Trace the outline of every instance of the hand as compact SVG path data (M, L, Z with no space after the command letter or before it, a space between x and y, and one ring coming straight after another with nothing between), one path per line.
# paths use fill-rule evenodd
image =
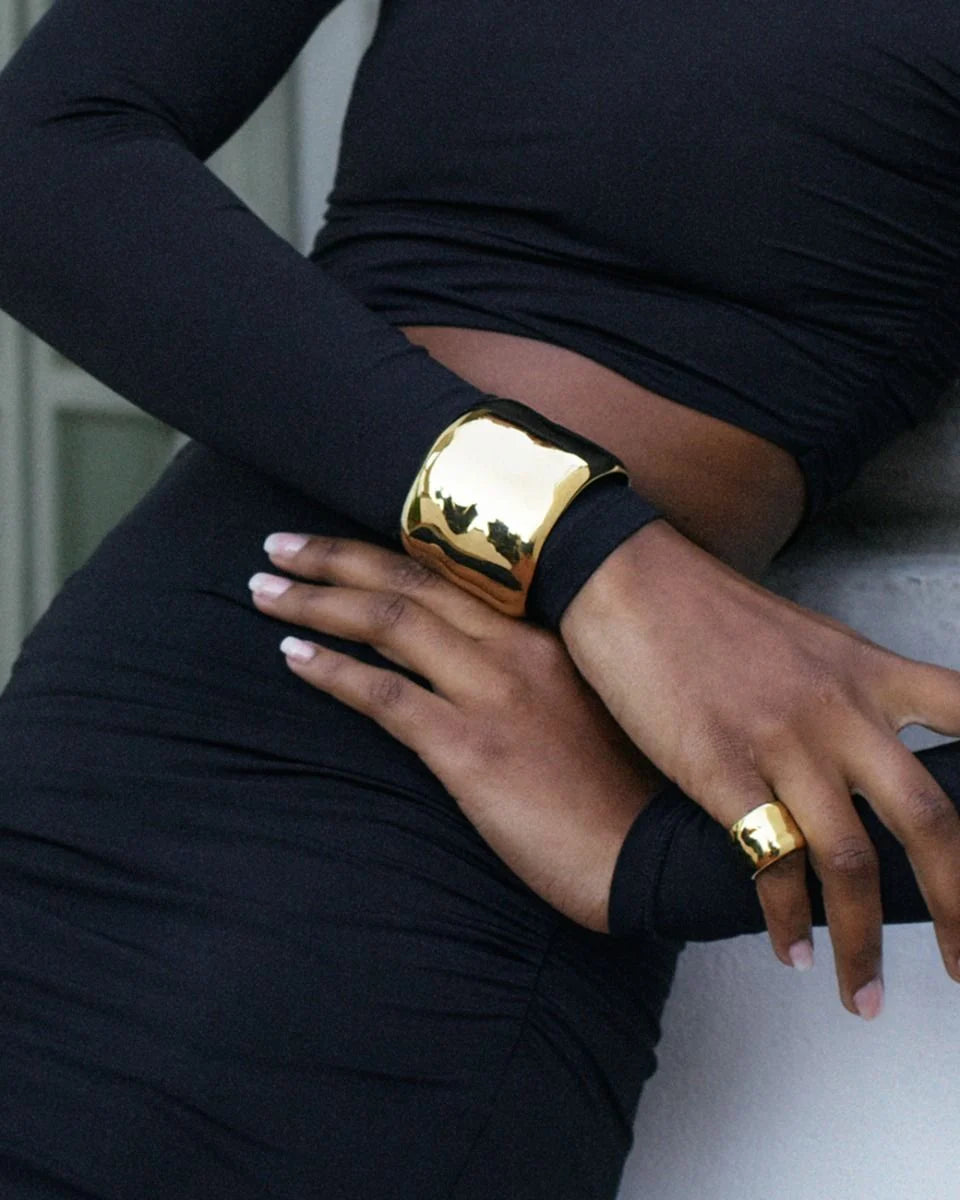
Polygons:
M433 692L395 671L373 667L314 643L286 644L290 668L307 682L372 718L416 753L439 778L490 846L535 892L574 921L605 932L611 878L619 851L632 821L661 782L574 669L561 641L547 632L503 616L401 554L345 539L311 538L294 555L270 555L279 566L302 577L338 586L320 587L262 575L251 580L254 603L267 614L316 631L368 643L386 658L430 681Z
M779 598L718 562L663 522L655 522L629 539L602 564L569 606L560 628L573 660L622 727L662 771L725 827L775 795L789 808L806 836L811 863L822 884L843 1003L850 1011L870 1016L882 1002L882 915L875 850L851 802L851 791L863 795L908 853L933 920L946 969L960 983L960 819L939 786L894 734L914 722L947 734L960 734L960 674L889 653L840 624ZM773 945L782 962L809 923L804 853L796 852L762 873L756 881Z

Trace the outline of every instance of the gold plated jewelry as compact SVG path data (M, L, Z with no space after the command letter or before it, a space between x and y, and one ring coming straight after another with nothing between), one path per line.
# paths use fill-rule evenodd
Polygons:
M609 452L557 425L518 402L493 398L452 423L433 444L405 501L401 525L402 544L412 556L509 616L522 616L542 545L563 511L585 487L603 477L627 474L622 464Z
M806 839L787 807L778 801L761 804L746 814L731 826L729 831L732 840L746 855L754 866L754 880L763 871L781 858L806 845Z

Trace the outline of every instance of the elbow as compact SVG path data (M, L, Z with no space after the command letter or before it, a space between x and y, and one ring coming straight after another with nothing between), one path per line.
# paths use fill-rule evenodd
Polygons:
M17 120L10 120L0 103L0 214L0 286L8 274L15 270L18 249L27 230L49 220L50 190L57 187L56 176L47 169L43 137L37 135L33 128Z
M29 76L20 79L8 70L0 75L0 242L12 231L66 214L73 190L85 177L108 172L115 150L123 144L158 135L158 130L169 139L171 132L154 114L127 100L113 99L105 87L102 95L85 94L78 88L75 93L64 88L60 95L49 85Z
M42 204L44 199L37 167L37 158L43 155L46 142L43 126L52 108L48 87L31 65L25 47L21 47L0 74L0 251L24 209L29 203L31 191L35 193L34 200Z
M58 230L74 221L83 196L105 187L103 175L109 169L109 154L103 155L113 132L115 117L90 111L90 104L44 103L23 94L24 90L4 87L5 80L0 76L0 290L7 291L8 276L16 277L42 246L58 240ZM94 180L97 155L107 159L102 175Z
M55 141L44 126L44 116L31 96L23 94L23 88L12 86L5 77L0 76L0 251L18 225L46 202L49 194L50 166L56 162Z
M0 244L0 286L15 266L17 247L25 224L37 219L36 193L41 184L36 171L36 165L30 161L31 148L29 139L12 138L0 123Z
M53 120L22 103L19 96L4 88L0 78L0 308L28 325L32 300L40 276L62 265L64 255L70 253L70 230L77 211L76 193L82 168Z

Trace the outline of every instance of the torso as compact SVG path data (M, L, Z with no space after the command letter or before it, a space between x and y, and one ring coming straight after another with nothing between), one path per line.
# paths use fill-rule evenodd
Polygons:
M484 391L518 400L613 451L624 461L635 489L658 506L677 528L708 550L750 574L760 574L797 526L804 507L804 481L796 461L785 451L750 432L657 395L581 355L551 344L497 332L442 326L406 326L403 331L411 341L426 348L433 357Z

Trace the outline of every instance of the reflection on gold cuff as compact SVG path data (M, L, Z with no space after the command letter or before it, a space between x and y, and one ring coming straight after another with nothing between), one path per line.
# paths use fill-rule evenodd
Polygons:
M493 399L458 419L440 435L425 459L405 502L401 527L403 546L412 556L506 614L523 616L527 595L544 541L567 506L589 483L614 474L627 478L624 466L609 452L557 425L515 401Z

